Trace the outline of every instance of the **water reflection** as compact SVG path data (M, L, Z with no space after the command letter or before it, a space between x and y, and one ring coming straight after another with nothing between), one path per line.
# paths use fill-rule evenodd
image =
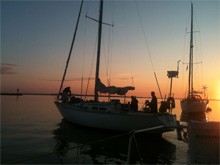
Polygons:
M54 146L54 150L61 163L66 164L66 163L97 164L119 164L127 162L128 142L129 137L128 133L120 132L115 132L91 129L72 124L71 124L63 120L59 124L57 129L53 131L55 142L56 140L56 145ZM157 164L160 163L169 164L174 162L176 158L176 146L173 144L160 137L149 137L143 134L136 136L137 141L137 145L140 152L139 153L134 143L132 147L131 159L131 163Z

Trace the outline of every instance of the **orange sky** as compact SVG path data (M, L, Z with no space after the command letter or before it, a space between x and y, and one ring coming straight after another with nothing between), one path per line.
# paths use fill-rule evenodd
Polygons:
M104 17L105 22L114 22L114 29L103 25L103 35L101 65L100 76L103 83L107 85L107 78L111 78L111 85L120 86L126 86L135 85L136 89L127 95L145 96L149 97L152 89L160 98L154 74L156 73L163 97L169 94L169 89L170 81L166 75L168 70L176 70L177 66L177 61L181 60L178 80L173 78L173 93L175 93L175 97L183 97L187 87L187 78L186 65L182 63L188 63L189 45L189 34L185 33L190 25L190 2L182 1L169 1L165 2L161 1L138 1L136 6L135 1L123 2L117 2L107 1L104 7L105 12ZM71 42L76 18L80 5L79 1L34 1L29 3L25 1L2 1L1 6L2 12L1 16L2 20L1 55L1 92L15 92L19 88L22 93L57 93L59 89L60 84ZM220 81L219 66L220 52L219 48L220 42L219 11L220 1L194 1L195 17L195 30L201 31L195 34L194 39L195 45L194 50L195 61L203 63L198 68L199 74L195 76L195 88L200 90L204 84L208 87L208 98L220 99ZM66 79L72 81L68 81L63 85L72 86L72 93L80 93L80 79L83 73L86 78L94 76L95 61L93 57L96 51L97 27L96 23L89 20L85 20L86 13L95 18L97 17L97 1L92 1L89 5L85 2L80 25L80 29L78 33ZM93 93L93 79L89 91ZM85 91L87 80L84 80L84 94ZM139 13L141 17L142 25L138 16ZM28 15L25 13L32 13Z

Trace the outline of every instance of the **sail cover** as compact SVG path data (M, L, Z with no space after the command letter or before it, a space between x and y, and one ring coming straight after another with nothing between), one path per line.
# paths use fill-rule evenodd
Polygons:
M103 84L99 78L98 77L97 88L98 92L103 93L114 94L121 95L125 95L129 90L133 90L136 88L131 86L121 87L111 86L107 87Z

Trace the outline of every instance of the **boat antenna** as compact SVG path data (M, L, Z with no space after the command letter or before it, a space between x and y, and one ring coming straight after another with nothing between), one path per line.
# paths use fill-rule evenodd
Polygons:
M75 41L76 35L78 28L78 26L81 14L83 4L84 0L82 0L81 3L79 12L77 21L75 31L73 37L73 38L70 49L69 54L67 59L65 68L61 83L58 94L57 93L57 98L59 98L59 96L63 87L63 85L65 78L69 62L72 52L73 46Z

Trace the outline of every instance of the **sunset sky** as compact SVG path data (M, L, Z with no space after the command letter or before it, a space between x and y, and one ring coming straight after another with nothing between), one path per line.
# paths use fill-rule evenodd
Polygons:
M107 85L107 79L111 79L111 85L120 86L127 86L134 85L136 89L127 95L146 96L150 96L150 91L154 90L159 97L157 85L154 75L155 71L162 93L163 97L169 94L169 89L170 81L167 76L167 70L176 70L177 66L177 61L181 60L180 65L179 78L173 78L173 92L176 97L184 97L187 90L187 65L189 53L190 8L191 2L187 0L176 1L172 0L159 0L155 1L145 0L113 1L109 0L104 2L104 11L103 22L115 25L114 27L103 25L103 35L100 77L103 83ZM66 1L3 1L1 3L1 92L16 92L17 89L24 93L57 93L59 88L74 32L79 9L81 1L72 0ZM204 0L193 1L194 7L194 61L199 63L195 65L195 89L201 90L203 85L208 86L208 98L220 99L220 73L219 68L220 62L220 1ZM95 71L95 60L97 40L97 22L84 17L87 15L98 20L98 1L85 0L74 47L64 86L71 86L73 93L80 93L81 77L85 78L83 84L83 94L85 94L88 77L91 77L88 93L93 94L93 88Z

